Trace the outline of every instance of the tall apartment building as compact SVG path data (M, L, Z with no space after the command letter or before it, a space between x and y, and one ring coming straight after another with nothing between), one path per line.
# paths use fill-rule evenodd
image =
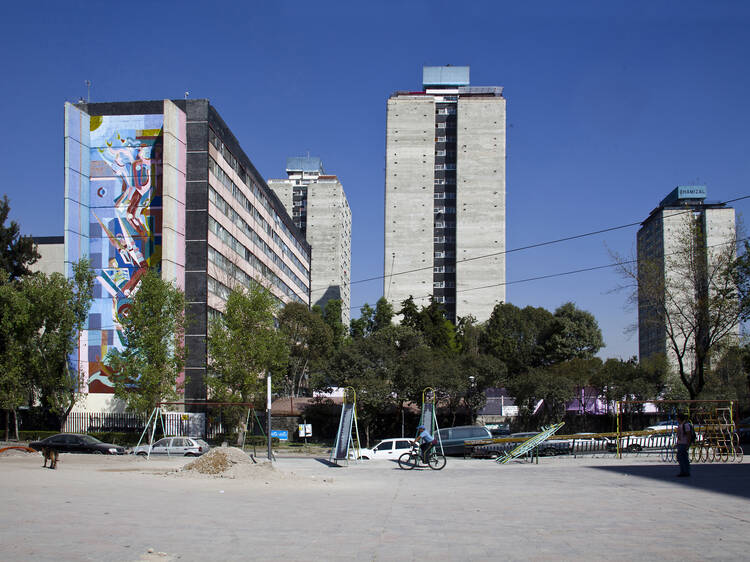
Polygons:
M670 311L670 321L678 345L692 349L696 326L694 318L683 320L683 313L677 313L678 309L688 311L700 291L713 291L711 278L726 252L734 256L736 235L735 210L722 203L706 203L706 188L702 186L678 186L654 209L643 223L637 234L637 253L643 289L639 295L638 318L639 355L642 360L656 354L665 354L672 365L676 365L676 358L669 345L666 309ZM691 248L691 258L697 258L705 263L686 265L689 261L686 255L686 248ZM692 353L687 353L685 357L688 363L692 360ZM693 273L701 271L705 273L699 278ZM730 335L739 336L738 328ZM688 372L692 365L686 365Z
M329 299L340 299L342 303L342 321L345 326L349 326L351 293L350 283L351 267L351 211L342 185L337 176L325 174L320 157L292 157L287 159L286 172L288 177L284 179L268 179L268 185L277 195L293 219L296 226L306 238L311 247L311 303L323 307Z
M218 112L205 100L161 100L129 102L65 104L65 266L68 276L73 262L88 256L96 273L93 304L80 339L77 359L86 396L85 409L106 410L118 407L112 396L114 375L103 362L108 350L123 347L121 319L128 311L133 293L146 269L160 269L162 277L184 290L190 322L186 336L187 349L185 399L206 400L206 339L209 319L222 310L231 288L256 282L268 287L281 303L299 301L309 305L310 247L274 193L269 189Z
M505 208L506 104L501 87L476 87L469 84L470 67L423 67L423 91L398 91L389 98L387 108L385 207L384 295L399 311L402 302L411 295L419 306L428 304L431 296L443 305L450 320L470 315L481 321L488 319L495 305L505 299Z

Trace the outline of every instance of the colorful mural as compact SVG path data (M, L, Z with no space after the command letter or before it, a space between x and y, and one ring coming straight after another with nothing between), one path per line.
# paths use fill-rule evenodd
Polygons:
M89 257L98 276L87 327L88 387L91 393L113 392L112 374L102 362L109 349L123 349L121 319L128 314L131 298L141 278L148 268L160 269L162 245L162 139L163 115L122 115L118 116L90 116L89 158L90 168L89 216Z

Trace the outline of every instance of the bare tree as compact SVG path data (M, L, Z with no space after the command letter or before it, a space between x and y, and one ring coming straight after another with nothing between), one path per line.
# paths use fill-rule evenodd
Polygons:
M668 233L659 251L648 250L646 244L639 244L638 260L625 260L613 254L621 274L629 281L628 286L631 290L630 302L638 306L639 338L655 340L666 356L693 400L700 394L706 384L706 374L713 359L718 359L723 351L737 342L740 322L747 313L747 299L742 297L742 279L746 277L745 259L737 259L737 228L733 226L720 233L711 231L707 236L704 214L677 209L670 219Z

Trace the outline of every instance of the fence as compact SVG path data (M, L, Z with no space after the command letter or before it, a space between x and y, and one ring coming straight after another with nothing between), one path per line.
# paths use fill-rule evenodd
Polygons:
M126 412L116 413L90 412L70 412L62 431L70 433L111 432L138 433L143 431L148 420L148 416ZM213 439L229 430L233 432L234 428L224 428L221 422L221 418L206 420L206 414L200 413L164 412L164 434L176 436L198 436ZM157 427L160 433L162 428L160 422ZM256 430L256 423L251 427ZM265 430L257 428L260 433Z
M139 414L129 413L77 412L71 412L69 415L63 428L64 432L75 433L81 433L107 431L122 432L131 432L142 431L145 426L147 421L147 417Z

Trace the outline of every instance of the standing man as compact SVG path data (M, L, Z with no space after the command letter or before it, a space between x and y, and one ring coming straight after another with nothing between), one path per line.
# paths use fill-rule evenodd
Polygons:
M678 477L690 477L690 470L689 447L692 442L693 428L691 423L687 421L684 413L680 412L676 415L678 424L677 433L677 459L679 464L680 470Z

